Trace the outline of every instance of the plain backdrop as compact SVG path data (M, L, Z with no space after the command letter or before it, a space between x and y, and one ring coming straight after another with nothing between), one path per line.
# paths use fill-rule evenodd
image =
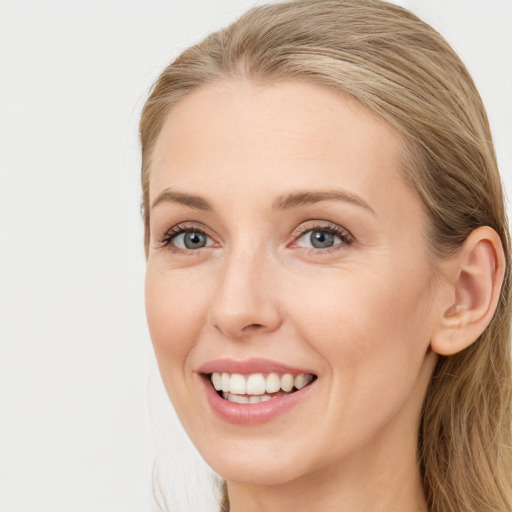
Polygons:
M143 295L144 261L140 213L138 117L148 89L162 68L182 49L230 21L256 2L245 0L0 0L0 512L143 512L156 509L152 495L153 472L173 512L216 511L213 473L204 465L185 436L171 410L157 372L145 320ZM512 191L512 3L508 0L404 0L396 2L412 9L439 30L458 51L472 73L488 109L501 168L508 192Z

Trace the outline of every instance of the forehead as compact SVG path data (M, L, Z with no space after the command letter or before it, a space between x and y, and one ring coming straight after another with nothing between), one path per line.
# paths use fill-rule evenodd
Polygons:
M226 81L205 86L189 94L174 106L167 118L153 150L150 183L150 202L166 187L186 188L197 185L206 191L215 191L221 184L224 188L236 185L237 190L244 190L269 195L281 188L324 188L336 184L371 197L381 192L383 186L390 187L389 181L399 181L403 185L400 175L401 138L389 124L345 95L317 85L296 82L256 85L246 81Z

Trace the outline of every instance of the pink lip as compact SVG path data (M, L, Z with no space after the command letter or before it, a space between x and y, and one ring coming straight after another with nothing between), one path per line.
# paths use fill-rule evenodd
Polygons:
M215 414L223 420L229 423L249 426L267 422L282 414L300 402L307 396L316 381L303 388L288 395L280 396L264 402L249 404L239 404L230 402L222 398L215 390L208 377L203 374L200 378L202 382L208 403Z
M258 358L254 358L243 360L226 359L219 359L207 362L198 369L198 373L209 374L216 372L238 373L245 375L255 373L289 373L295 375L303 373L315 374L307 369L303 369L290 366L277 362L265 359Z

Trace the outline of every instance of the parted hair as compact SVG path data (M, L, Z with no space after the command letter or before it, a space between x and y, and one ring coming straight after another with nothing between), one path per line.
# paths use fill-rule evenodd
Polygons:
M221 80L244 80L259 84L290 80L317 84L351 97L384 119L399 132L403 140L402 170L404 178L416 191L427 213L429 246L438 257L455 255L470 233L480 226L490 226L500 235L505 252L507 267L497 310L485 332L469 348L450 356L440 356L424 400L418 436L418 457L426 499L431 512L511 512L512 501L510 318L511 314L510 242L502 187L486 112L473 81L464 64L440 34L407 10L380 0L299 0L252 8L232 24L185 51L164 70L153 87L143 109L140 125L142 152L142 208L145 224L145 249L149 243L149 184L152 148L172 107L184 96L202 86ZM224 484L221 512L229 512L229 498Z

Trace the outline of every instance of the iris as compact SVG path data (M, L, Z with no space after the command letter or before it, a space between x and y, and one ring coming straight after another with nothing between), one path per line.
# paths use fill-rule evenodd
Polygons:
M312 231L310 237L310 241L312 246L319 249L332 247L334 245L334 241L335 237L334 234L324 231Z
M198 232L191 231L184 233L183 243L187 249L194 249L201 248L206 246L207 238L204 234Z

